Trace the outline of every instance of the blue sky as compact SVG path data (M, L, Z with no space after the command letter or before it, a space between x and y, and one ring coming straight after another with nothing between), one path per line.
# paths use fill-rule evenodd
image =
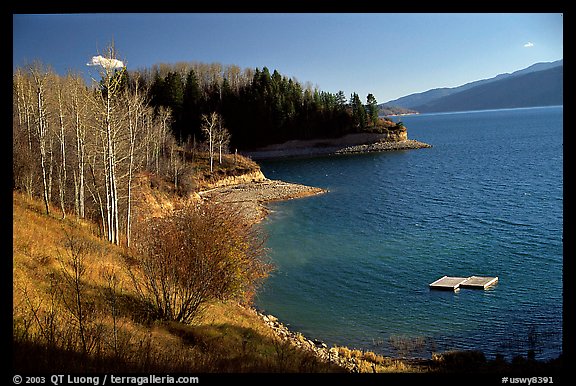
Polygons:
M91 57L103 52L107 44L113 39L120 56L131 70L151 66L158 63L174 63L182 61L216 62L254 68L267 66L272 72L275 68L283 75L296 78L302 83L310 82L322 90L335 93L342 89L348 97L356 91L363 100L368 93L373 93L379 103L438 87L452 87L524 68L538 62L548 62L563 59L563 15L558 13L462 14L310 13L134 14L71 14L13 15L13 69L36 59L52 66L58 73L64 74L69 70L95 75L95 68L85 66Z

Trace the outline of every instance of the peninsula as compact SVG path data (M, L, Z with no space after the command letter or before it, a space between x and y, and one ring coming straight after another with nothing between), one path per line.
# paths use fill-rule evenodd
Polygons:
M406 135L397 138L391 139L389 134L369 133L357 133L355 134L349 134L339 138L308 140L294 140L275 145L271 145L252 151L243 154L254 160L277 159L283 158L306 157L329 155L357 154L362 153L377 152L395 150L405 150L425 148L433 147L426 143L415 140L408 139Z
M335 155L365 153L395 150L404 150L426 148L433 146L419 141L408 139L407 129L402 122L395 123L385 118L378 118L371 127L366 128L364 132L352 133L335 138L321 138L305 140L292 140L277 144L272 144L243 154L254 160L320 156L325 155Z

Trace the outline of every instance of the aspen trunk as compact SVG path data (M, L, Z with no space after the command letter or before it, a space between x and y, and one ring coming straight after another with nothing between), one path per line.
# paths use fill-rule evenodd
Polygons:
M76 141L78 180L76 196L76 201L78 204L78 213L79 217L84 218L85 216L85 174L84 170L85 156L85 133L82 126L80 110L80 104L78 94L73 94L73 106L75 118L75 129ZM75 90L76 93L78 90Z
M60 202L62 214L62 219L65 219L66 215L65 201L66 183L67 179L66 168L66 155L65 140L64 119L62 102L61 95L61 91L60 89L58 95L59 113L60 133L59 137L60 145L61 160L61 164L59 172L59 190Z
M49 200L49 188L46 167L46 141L47 123L45 117L43 79L40 79L39 74L34 73L34 77L37 85L36 93L37 99L37 134L39 142L40 154L40 161L42 173L43 187L43 197L45 206L46 214L50 215Z

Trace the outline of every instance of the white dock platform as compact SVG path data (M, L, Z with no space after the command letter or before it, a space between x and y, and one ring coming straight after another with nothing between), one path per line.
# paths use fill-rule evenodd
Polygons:
M429 285L431 289L446 290L457 290L461 284L469 278L465 277L454 277L444 276Z
M443 277L435 281L429 285L430 289L441 290L450 290L455 291L460 288L479 289L486 289L494 285L498 282L498 277L483 277L479 276L461 277L455 277L443 276Z
M467 280L460 284L460 288L482 289L486 289L498 283L498 277L488 277L470 276Z

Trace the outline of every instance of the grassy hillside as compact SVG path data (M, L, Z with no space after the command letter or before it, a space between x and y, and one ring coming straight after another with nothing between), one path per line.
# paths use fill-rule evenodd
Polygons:
M15 192L13 196L13 263L14 369L18 371L72 371L221 372L342 371L335 366L322 363L307 352L296 350L287 343L280 341L254 311L234 303L211 303L200 319L192 325L154 321L148 317L134 295L126 272L123 266L122 249L96 237L94 225L71 217L63 221L58 218L44 215L42 203ZM74 255L80 255L85 270L81 278L80 302L86 311L80 324L69 280ZM81 323L84 329L82 335L79 329Z

